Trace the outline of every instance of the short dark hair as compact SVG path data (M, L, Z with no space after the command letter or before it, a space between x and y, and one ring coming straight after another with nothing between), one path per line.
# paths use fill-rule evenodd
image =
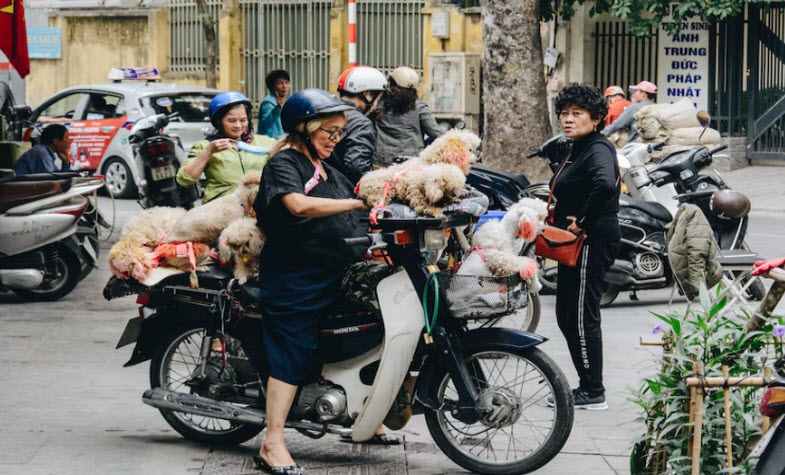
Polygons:
M283 79L290 82L290 77L289 73L285 70L277 69L279 70L274 70L267 74L265 78L265 83L268 90L272 90L274 88L275 84L279 79Z
M652 101L656 101L657 94L655 93L649 93L644 91L647 96L648 99Z
M605 125L603 119L607 116L608 110L607 104L600 90L595 87L590 85L573 83L563 88L558 94L555 99L555 105L556 113L559 114L570 106L576 106L584 109L588 111L593 119L600 120L598 131Z
M55 140L59 140L63 139L68 130L64 125L60 124L50 124L44 128L41 134L40 140L42 144L47 145L51 145Z

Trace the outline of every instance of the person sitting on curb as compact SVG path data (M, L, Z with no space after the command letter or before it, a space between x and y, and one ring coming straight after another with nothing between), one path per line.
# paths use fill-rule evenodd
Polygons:
M31 174L66 171L70 171L70 167L68 157L68 152L71 142L68 130L63 124L52 124L45 127L42 132L39 143L20 156L15 165L15 172L17 176Z

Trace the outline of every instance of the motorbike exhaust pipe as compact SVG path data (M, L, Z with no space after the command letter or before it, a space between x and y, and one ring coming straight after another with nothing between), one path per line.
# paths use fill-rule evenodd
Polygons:
M44 279L44 272L36 269L0 269L0 284L11 289L23 289L25 290L34 289L40 286Z
M261 426L266 425L266 416L262 410L236 406L226 402L211 399L191 394L179 393L159 388L145 390L142 396L143 403L156 408L227 420L240 423ZM350 436L352 432L350 428L341 427L333 425L327 425L306 421L287 421L284 427L319 433L329 433Z

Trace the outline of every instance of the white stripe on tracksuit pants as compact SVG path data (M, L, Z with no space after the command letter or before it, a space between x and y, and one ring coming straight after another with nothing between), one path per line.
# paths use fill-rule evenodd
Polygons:
M601 239L590 239L585 243L578 266L570 267L559 265L558 272L556 313L559 327L564 335L574 364L580 379L580 388L593 396L604 393L602 374L603 363L600 306L600 301L604 286L604 276L612 263L617 241L605 242ZM603 236L599 229L594 229L594 236Z

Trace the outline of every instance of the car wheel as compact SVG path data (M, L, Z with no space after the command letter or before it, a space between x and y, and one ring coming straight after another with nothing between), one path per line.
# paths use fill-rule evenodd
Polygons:
M137 193L137 189L132 172L126 163L118 157L114 157L107 160L103 168L102 172L105 177L106 189L116 198L131 198L135 197Z

